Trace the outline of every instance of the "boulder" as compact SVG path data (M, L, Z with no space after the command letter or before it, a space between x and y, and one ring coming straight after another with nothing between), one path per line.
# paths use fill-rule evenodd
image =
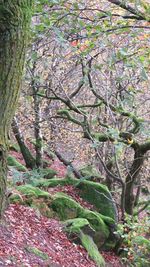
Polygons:
M100 178L101 178L101 176L97 169L93 166L91 165L86 165L82 167L81 167L79 171L80 171L81 175L87 179Z
M86 200L90 203L94 205L95 209L101 214L108 217L112 218L116 223L117 221L117 211L116 206L112 198L112 196L110 192L106 186L95 182L84 180L85 181L80 181L76 187L80 189L80 194L82 198Z
M72 219L65 221L64 225L64 229L70 237L73 237L73 240L83 245L87 251L90 257L96 262L97 266L103 267L104 265L105 267L105 262L102 256L98 250L98 248L93 239L96 233L94 229L91 226L87 219L81 218L74 218L76 219Z
M102 215L97 212L91 211L87 209L84 208L74 200L70 197L66 195L63 193L57 193L53 198L53 199L50 204L50 208L52 208L57 214L60 220L64 221L70 219L80 218L80 221L81 225L79 224L81 226L83 222L88 222L89 227L95 231L92 236L94 240L99 248L103 245L108 238L110 233L109 230L109 226L107 226L101 216ZM115 222L110 218L108 219L110 219L113 224ZM82 219L86 219L88 221L86 221Z
M10 195L9 200L10 203L26 205L30 206L34 208L38 211L44 216L51 218L55 217L55 213L54 212L49 206L52 199L51 195L49 193L42 190L38 188L34 187L30 185L21 185L23 186L18 186L16 190Z

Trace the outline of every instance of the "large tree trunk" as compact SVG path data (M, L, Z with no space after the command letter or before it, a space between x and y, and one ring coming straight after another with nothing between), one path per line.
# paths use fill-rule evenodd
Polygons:
M31 8L32 0L12 0L14 1L6 0L0 0L0 217L4 209L5 203L6 180L7 172L7 166L6 162L7 152L7 140L8 134L14 114L19 93L24 64L26 46L27 42L28 31L31 14Z

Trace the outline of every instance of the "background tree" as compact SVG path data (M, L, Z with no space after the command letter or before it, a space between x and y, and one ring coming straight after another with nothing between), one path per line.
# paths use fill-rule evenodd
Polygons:
M0 3L0 216L4 209L5 203L5 199L7 168L7 143L9 131L11 124L12 119L15 111L18 98L19 92L23 71L28 34L30 20L31 14L31 9L32 1L30 0L11 1L7 0L5 1L1 0Z
M76 131L93 144L91 147L92 157L90 152L88 157L94 159L99 168L100 173L107 176L107 183L111 186L112 180L114 186L117 182L122 188L122 211L126 210L128 213L132 213L135 200L133 190L139 188L137 184L140 170L143 165L146 153L149 149L148 116L148 111L146 105L148 102L148 68L149 63L148 59L149 51L148 44L149 28L149 8L147 4L137 1L129 1L125 4L120 1L103 1L94 4L89 1L72 2L66 1L65 3L60 1L59 3L50 3L41 8L41 5L37 6L37 12L35 16L34 38L36 50L32 53L32 57L36 62L36 88L38 88L37 95L43 99L41 103L42 111L42 120L46 121L47 127L53 127L57 133L57 138L61 129L66 129L66 132L72 131L72 143L75 138ZM88 141L84 144L90 146ZM54 140L56 145L58 139ZM29 64L33 65L31 60ZM93 156L95 149L95 158ZM44 102L46 98L48 102ZM45 124L42 130L44 131Z

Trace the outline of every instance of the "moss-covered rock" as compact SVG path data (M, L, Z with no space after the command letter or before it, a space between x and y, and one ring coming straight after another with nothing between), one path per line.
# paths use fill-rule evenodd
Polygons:
M106 225L98 212L91 211L87 209L85 209L79 204L70 197L62 193L57 193L54 197L50 205L53 210L57 213L60 220L64 221L69 219L80 218L85 219L88 221L91 228L94 229L95 233L93 236L94 240L98 246L99 247L101 247L107 239L109 235L109 227Z
M101 266L99 267L105 266L105 262L103 258L100 254L96 245L93 240L93 236L94 237L96 233L94 229L91 226L88 220L84 218L76 218L74 219L70 219L64 222L64 229L67 233L69 237L73 237L73 240L80 243L84 246L88 253L91 258L96 262L97 266Z
M64 230L70 234L72 233L75 234L79 234L81 231L82 229L83 233L93 235L95 234L95 231L91 226L88 220L84 218L76 218L67 220L63 223L64 227Z
M68 178L63 178L65 179L59 178L55 178L53 179L46 179L48 180L42 179L35 179L34 182L34 186L41 187L45 188L54 187L58 185L62 186L69 185L75 185L77 184L79 180L78 179Z
M95 231L95 233L93 237L94 241L98 247L99 248L101 248L104 243L105 243L109 236L110 232L109 233L109 228L105 223L101 217L101 215L99 213L87 210L88 209L84 209L82 212L82 217L87 219L92 227Z
M97 247L93 240L90 236L85 234L81 231L80 233L80 237L82 244L85 248L87 251L89 255L96 263L98 267L103 267L105 266L105 262L103 257L102 256L99 252Z
M56 216L55 212L51 209L49 207L49 201L43 201L43 199L39 198L41 199L34 199L33 197L31 207L32 207L40 212L40 214L48 218L55 218Z
M82 176L87 178L87 179L91 177L92 178L100 178L100 174L94 166L90 165L86 165L80 168L80 172Z
M92 237L93 239L95 236L96 232L92 227L87 219L83 218L73 218L75 219L70 219L65 221L63 224L64 228L63 229L67 234L69 238L70 239L72 240L73 238L73 241L81 244L81 242L80 235L81 231L85 234L86 234Z
M80 210L83 208L79 204L70 197L66 195L63 193L58 193L56 194L55 194L51 203L51 206L54 211L57 212L59 218L63 221L69 219L76 218L80 214Z
M46 180L42 179L38 180L34 179L34 185L36 186L45 188L54 187L58 185L62 186L69 185L73 185L80 189L80 193L83 199L84 199L93 204L98 212L107 217L111 218L116 221L117 221L117 210L114 202L113 201L112 197L110 192L106 186L95 182L89 181L83 180L85 181L80 181L77 179L68 177L63 179L59 178L50 179Z
M27 170L27 168L19 162L12 156L9 155L7 158L7 160L8 166L12 166L18 170L19 171L26 172Z
M16 191L9 197L9 202L17 204L16 203L24 205L28 205L39 211L41 215L48 217L48 218L52 218L56 217L55 212L49 207L52 199L51 195L49 193L39 189L30 185L21 185L23 186L18 186Z
M85 181L80 181L77 186L80 190L80 193L83 199L87 200L89 202L94 205L97 211L102 214L113 219L113 220L117 221L117 215L115 203L114 203L110 192L106 186L95 182L89 181L87 181L83 180Z
M36 187L31 186L33 185L25 184L27 185L23 185L16 187L18 188L16 189L22 193L22 195L29 196L37 198L42 198L46 199L51 198L50 194L47 192Z

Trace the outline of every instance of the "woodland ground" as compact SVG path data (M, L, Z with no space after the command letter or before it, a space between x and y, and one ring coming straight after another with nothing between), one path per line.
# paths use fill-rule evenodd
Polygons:
M61 223L57 220L53 219L49 219L43 216L35 209L16 204L10 204L7 209L4 215L4 218L0 227L0 267L10 266L21 267L96 267L95 263L89 258L87 252L82 246L75 244L68 239L66 235L62 230ZM60 187L58 186L48 191L52 194L59 191L65 192L71 196L81 204L82 206L90 208L90 205L79 196L77 191L71 186ZM106 261L106 267L112 266L114 267L118 267L122 266L119 257L115 256L113 252L101 252ZM66 173L66 169L60 161L57 158L50 166L57 171L59 176L64 177ZM24 163L21 154L16 152L11 153L22 163Z

